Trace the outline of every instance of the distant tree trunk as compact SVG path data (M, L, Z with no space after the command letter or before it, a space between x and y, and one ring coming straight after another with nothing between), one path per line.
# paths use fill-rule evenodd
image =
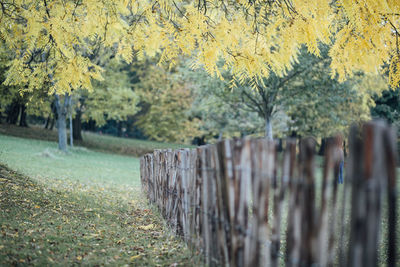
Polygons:
M68 113L68 109L70 104L71 96L65 93L64 102L65 103L61 103L60 98L58 94L56 94L55 97L55 104L57 112L57 118L58 140L58 145L60 150L66 152L67 150L67 135L66 118Z
M45 124L44 129L48 129L49 127L50 122L51 118L51 114L49 114L46 120Z
M10 124L14 124L15 125L17 123L19 114L20 106L18 102L17 101L13 101L9 106L7 109L6 114L7 112L7 117L6 122Z
M55 123L55 118L51 118L51 124L49 130L53 130Z
M60 150L66 152L67 150L67 141L66 122L66 116L63 114L59 114L57 122L58 136L58 146Z
M73 117L73 124L72 122L73 130L73 139L76 140L83 140L81 132L82 128L81 118L82 114L81 110L77 109L76 114L74 119Z
M73 147L73 127L72 116L70 112L69 114L69 119L70 135L70 146Z
M273 140L273 136L272 127L270 116L267 116L265 120L266 123L265 128L265 137L269 140Z
M25 104L21 104L20 107L20 115L21 113L20 117L19 126L22 127L28 127L28 125L26 119L27 115L26 117L26 106Z
M277 150L278 152L282 152L283 150L283 142L282 138L279 138L278 141Z
M119 121L117 123L117 135L118 137L122 137L122 123L123 122Z
M222 140L223 136L223 132L221 131L219 131L218 141L219 139L219 141Z
M321 143L320 149L319 150L318 155L323 156L325 152L326 142L326 138L322 138Z

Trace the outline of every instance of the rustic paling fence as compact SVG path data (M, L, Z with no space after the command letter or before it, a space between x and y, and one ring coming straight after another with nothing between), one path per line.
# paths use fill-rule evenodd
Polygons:
M315 144L312 139L302 139L297 146L296 140L288 139L283 153L277 153L275 142L262 139L247 139L225 140L213 145L201 146L196 149L158 150L141 158L141 178L142 186L152 204L157 205L162 215L177 234L181 235L189 245L201 251L205 257L206 264L212 266L276 266L280 265L295 266L376 266L380 263L386 263L390 266L396 266L396 176L397 153L395 131L381 122L370 122L360 128L352 127L349 139L349 157L346 162L345 185L337 184L340 160L338 140L333 138L328 142L323 161L322 175L318 173L316 165L320 164L314 154Z

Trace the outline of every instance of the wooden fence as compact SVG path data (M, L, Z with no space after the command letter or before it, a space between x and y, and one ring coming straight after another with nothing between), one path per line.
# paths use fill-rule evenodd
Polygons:
M396 243L396 168L397 159L395 131L382 122L370 122L359 128L352 127L349 139L349 156L346 160L344 184L338 184L340 157L337 138L333 138L328 142L323 160L315 156L315 142L311 139L293 140L288 138L283 153L277 153L275 142L262 139L241 139L220 141L215 145L200 146L196 149L158 150L141 158L141 178L142 186L151 203L157 205L161 213L176 234L181 235L192 248L200 250L204 255L205 263L210 266L333 266L374 266L384 264L395 267L398 254Z

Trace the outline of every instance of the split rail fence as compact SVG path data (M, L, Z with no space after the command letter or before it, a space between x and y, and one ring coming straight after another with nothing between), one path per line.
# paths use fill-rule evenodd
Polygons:
M366 267L384 264L395 267L399 252L396 243L396 171L397 156L395 131L382 122L371 122L359 127L351 127L349 142L349 156L346 160L344 184L338 184L340 157L339 138L331 138L327 145L323 161L315 155L315 141L310 138L299 140L288 139L283 152L278 154L275 142L264 139L247 139L223 140L214 145L201 146L195 149L157 150L141 158L141 180L143 189L152 204L157 205L162 215L175 233L181 236L192 248L203 252L206 265L213 266L362 266Z

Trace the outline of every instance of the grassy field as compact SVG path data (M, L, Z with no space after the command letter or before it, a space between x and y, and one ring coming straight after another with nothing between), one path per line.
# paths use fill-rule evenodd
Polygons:
M0 134L0 265L77 265L100 266L104 265L165 266L188 265L198 264L198 260L179 239L175 238L167 229L158 213L147 206L145 198L140 191L139 170L139 160L136 158L91 151L85 148L76 148L65 154L58 152L56 143L45 141L18 138Z
M0 238L0 265L4 264L71 265L75 264L92 265L134 265L138 266L151 265L168 266L172 264L185 265L199 264L199 257L191 254L183 243L169 233L157 211L148 207L140 189L138 158L100 152L81 147L72 148L68 154L60 153L55 142L19 138L0 134ZM111 148L107 152L113 152L118 146L129 143L133 147L140 143L145 149L166 148L168 144L157 147L158 143L89 134L83 138L92 140L93 144L104 142ZM380 263L385 263L387 220L385 204L381 226L382 240L379 247ZM29 135L39 140L42 130L35 128L28 131L19 128L10 134L22 136ZM322 172L322 158L318 157L316 177L317 200L320 196ZM344 217L346 237L348 235L351 198L349 193L346 203L346 212ZM338 206L342 207L343 190L344 186L339 186ZM286 225L287 207L285 206L281 225ZM282 231L282 252L285 246L285 235ZM400 199L398 199L398 220L400 224ZM397 237L400 237L400 227L397 227ZM345 237L344 246L350 241ZM336 228L336 239L340 235ZM397 253L400 259L400 248ZM170 148L181 147L176 145ZM23 133L32 131L36 133Z
M151 152L155 149L165 149L170 148L175 149L185 147L194 147L192 146L179 144L155 142L156 141L149 141L127 138L121 138L105 135L101 135L89 132L83 132L83 141L75 141L76 145L88 148L97 151L125 155L134 156L136 157ZM47 141L57 142L58 138L56 130L47 130L42 127L36 126L30 126L29 129L7 124L0 124L0 134L8 135L25 138Z

